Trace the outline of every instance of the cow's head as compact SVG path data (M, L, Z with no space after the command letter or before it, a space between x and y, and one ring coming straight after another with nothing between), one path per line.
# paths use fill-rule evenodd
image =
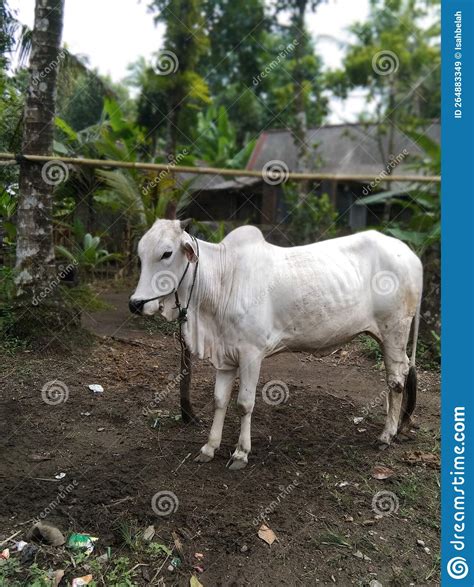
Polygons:
M195 242L185 230L190 221L157 220L141 239L138 246L138 253L141 263L141 269L139 281L136 289L129 301L129 308L132 313L151 316L159 311L168 321L175 320L178 316L178 311L175 307L175 298L174 294L185 271L188 263L196 263L198 254ZM191 275L191 269L187 273Z

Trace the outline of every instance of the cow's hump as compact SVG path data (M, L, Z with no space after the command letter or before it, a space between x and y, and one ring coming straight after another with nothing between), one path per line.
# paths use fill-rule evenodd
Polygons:
M266 242L262 233L257 227L253 226L242 226L237 228L232 231L226 236L222 242L232 247L239 246L246 244L256 243L261 242Z

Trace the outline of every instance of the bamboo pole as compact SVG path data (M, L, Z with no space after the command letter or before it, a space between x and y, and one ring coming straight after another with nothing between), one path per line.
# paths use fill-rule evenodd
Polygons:
M274 170L265 172L254 170L226 169L210 167L202 167L182 166L170 164L162 164L108 160L65 157L33 155L21 155L22 159L34 163L41 163L53 161L59 161L66 164L94 167L121 168L153 171L178 172L196 174L211 174L223 176L242 177L252 177L274 181L281 177L285 180L293 180L297 181L306 180L328 180L345 182L349 181L370 182L374 181L378 176L366 174L354 175L319 173L299 173ZM388 175L383 177L383 181L393 182L438 183L442 180L438 175L431 176L412 175ZM17 156L12 153L0 152L0 160L9 161L15 161Z

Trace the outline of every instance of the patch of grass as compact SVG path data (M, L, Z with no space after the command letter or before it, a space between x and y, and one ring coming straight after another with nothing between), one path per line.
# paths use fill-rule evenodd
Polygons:
M321 535L318 540L319 545L324 545L335 546L341 548L352 548L353 545L341 534L336 530L328 528L327 532Z
M120 557L111 561L111 568L109 568L105 574L105 584L110 587L134 587L138 584L133 579L133 573L131 562L127 557Z
M142 533L138 528L135 522L123 520L118 521L118 531L123 542L131 551L136 552L140 550L141 546L141 537Z
M26 585L29 587L51 587L51 580L48 576L47 572L34 563L27 569L26 574L19 561L12 558L5 561L3 565L0 566L0 586L17 587L22 587Z
M366 334L362 334L359 338L360 342L361 342L363 354L370 359L375 360L378 367L382 365L383 359L383 355L380 346L377 341L370 336Z
M436 371L436 372L440 370L441 353L441 345L440 336L435 331L431 331L430 336L431 334L432 339L427 341L420 338L417 345L417 365L425 370Z
M99 294L88 284L83 284L75 287L71 287L61 286L61 292L63 297L67 302L70 305L77 310L82 310L91 312L110 309L114 309L114 307L110 304L101 299Z

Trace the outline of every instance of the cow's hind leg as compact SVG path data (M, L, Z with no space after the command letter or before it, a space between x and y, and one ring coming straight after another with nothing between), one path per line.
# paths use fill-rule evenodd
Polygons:
M388 330L384 333L382 338L387 381L389 390L387 415L384 429L379 438L380 442L384 445L389 445L397 433L399 426L400 416L405 384L409 369L409 361L406 351L412 317L403 320L394 327Z
M255 402L256 388L260 372L261 358L253 356L250 360L242 362L239 366L240 384L237 402L237 408L240 414L241 420L241 426L239 438L237 446L227 465L229 469L234 470L242 469L247 465L248 459L248 455L251 449L251 417Z
M214 415L213 422L208 439L208 442L201 448L200 452L194 460L198 462L208 462L213 459L215 452L220 446L223 428L227 407L231 396L233 384L237 373L237 369L229 370L217 370L214 394Z

